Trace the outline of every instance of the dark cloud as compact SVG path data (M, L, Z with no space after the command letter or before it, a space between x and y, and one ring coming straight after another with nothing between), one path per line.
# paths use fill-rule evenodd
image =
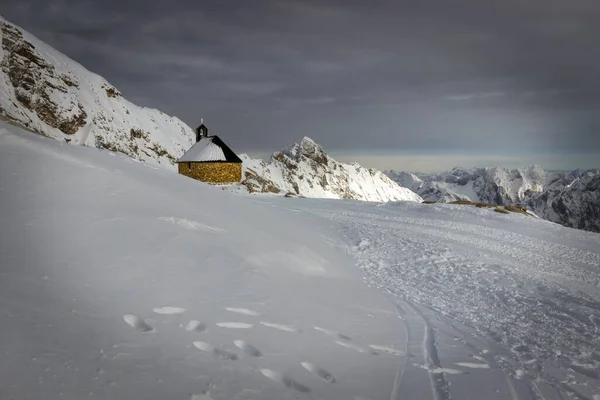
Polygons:
M129 98L176 115L194 127L201 117L238 150L275 150L308 134L330 150L374 150L441 149L564 152L600 151L600 45L600 4L595 0L457 0L450 2L430 0L382 0L367 2L360 0L182 0L170 2L155 0L17 0L0 4L0 13L112 82Z

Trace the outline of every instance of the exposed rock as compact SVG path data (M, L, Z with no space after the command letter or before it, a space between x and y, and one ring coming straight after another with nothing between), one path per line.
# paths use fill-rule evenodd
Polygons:
M568 227L587 230L591 231L600 232L600 170L593 174L575 178L567 185L560 185L556 184L563 179L555 180L543 193L528 200L527 204L532 208L537 215L541 217Z
M101 77L91 72L30 34L0 17L0 113L12 123L28 130L75 145L96 146L112 151L118 151L141 161L147 161L173 169L176 159L192 145L194 134L192 129L178 119L153 109L139 107L127 101L117 89Z
M247 169L244 173L244 179L241 184L245 185L250 193L273 193L277 194L281 191L273 182L263 178L259 175L255 171L251 169Z
M39 119L51 127L58 129L64 133L70 135L74 134L80 127L85 126L87 115L80 103L70 103L66 109L52 100L53 91L68 93L69 87L66 82L74 83L61 75L57 76L54 66L44 60L36 53L34 45L24 39L23 35L16 27L4 22L0 22L0 29L2 33L2 45L4 52L4 57L1 63L2 70L8 77L14 91L16 100L24 107L36 113Z
M115 88L111 86L105 85L104 84L103 88L106 92L107 96L111 98L115 98L122 97L121 93Z

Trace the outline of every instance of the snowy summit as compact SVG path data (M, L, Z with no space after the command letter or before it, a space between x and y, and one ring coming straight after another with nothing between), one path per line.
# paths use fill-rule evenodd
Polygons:
M397 201L401 200L421 202L422 198L410 190L400 186L380 171L363 167L356 163L352 164L341 163L328 156L321 146L308 137L304 137L300 143L296 143L285 149L274 153L267 162L260 160L251 159L246 155L241 155L243 162L245 173L243 184L249 192L276 193L290 194L314 198L351 199L380 202Z

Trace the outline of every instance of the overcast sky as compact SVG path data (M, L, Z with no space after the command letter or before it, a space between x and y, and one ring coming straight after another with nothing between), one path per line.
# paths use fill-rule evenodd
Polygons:
M309 135L338 159L359 160L367 166L413 170L438 170L458 165L468 167L476 165L522 166L537 162L549 168L600 167L600 4L599 0L313 0L4 0L0 5L0 14L112 82L130 100L177 116L195 128L203 116L210 132L219 134L235 151L264 155Z

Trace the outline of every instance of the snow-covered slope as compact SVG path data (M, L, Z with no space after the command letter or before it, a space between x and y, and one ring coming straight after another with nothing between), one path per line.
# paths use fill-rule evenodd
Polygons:
M391 392L401 357L386 352L397 347L401 324L390 301L376 289L366 287L350 256L341 247L341 236L326 220L256 202L259 198L233 194L113 152L68 145L0 124L0 317L0 398L5 399L201 399L270 399L325 398L329 399L378 398Z
M321 146L308 137L304 137L300 143L296 143L284 150L274 153L267 162L261 160L251 159L245 154L241 156L244 167L244 180L242 184L251 192L291 194L314 198L351 199L380 202L401 200L414 201L423 201L420 197L412 191L398 185L381 172L377 170L365 168L356 163L348 164L338 162L327 155Z
M444 204L426 205L413 202L376 203L336 200L254 196L229 193L112 152L67 145L0 123L0 355L0 394L3 399L179 399L190 400L257 399L507 399L593 399L600 394L598 326L600 319L600 236L517 214L501 215L490 210Z
M18 125L46 136L78 145L93 146L98 142L104 148L125 153L133 158L173 168L173 163L192 144L193 132L186 124L157 110L136 106L125 99L118 90L103 78L91 72L22 29L0 17L0 116Z
M393 180L419 194L425 201L448 202L459 200L480 201L495 204L521 204L530 208L540 217L566 226L600 232L600 192L598 188L597 180L600 175L600 170L577 170L570 172L549 172L536 165L521 169L481 168L467 170L456 168L445 173L436 174L413 173L390 171L385 171Z

